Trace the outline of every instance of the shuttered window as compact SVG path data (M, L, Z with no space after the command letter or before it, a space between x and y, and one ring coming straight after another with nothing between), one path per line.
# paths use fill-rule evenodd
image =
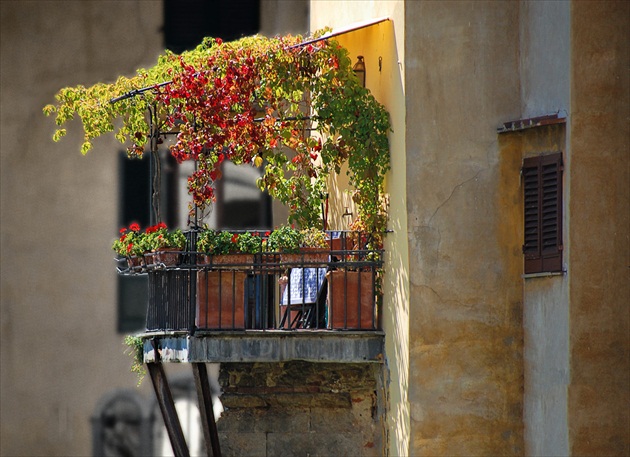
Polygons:
M524 194L524 240L523 249L525 274L562 271L562 172L563 168L561 152L524 159L522 171Z

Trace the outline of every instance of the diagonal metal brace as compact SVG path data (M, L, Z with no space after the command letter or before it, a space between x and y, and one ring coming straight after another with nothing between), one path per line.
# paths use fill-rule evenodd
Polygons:
M212 400L207 371L205 363L192 363L193 372L197 393L202 424L208 457L221 457L221 452L216 422L212 405Z
M189 452L175 406L172 394L161 362L152 362L146 364L155 390L157 400L159 405L173 450L175 457L189 457Z

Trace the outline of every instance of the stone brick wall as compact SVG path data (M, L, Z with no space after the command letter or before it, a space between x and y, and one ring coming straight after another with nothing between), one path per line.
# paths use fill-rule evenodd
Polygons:
M219 381L223 392L221 397L225 410L217 423L223 456L332 456L345 455L375 457L383 455L386 443L384 421L384 396L382 366L373 364L312 363L296 361L284 363L225 363L221 365Z

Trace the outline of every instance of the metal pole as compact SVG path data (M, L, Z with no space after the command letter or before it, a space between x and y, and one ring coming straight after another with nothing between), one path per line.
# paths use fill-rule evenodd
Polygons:
M207 372L206 363L192 363L193 372L194 376L202 422L202 425L205 439L206 449L208 457L221 457L221 453L217 427L212 404L212 399Z
M189 457L189 452L175 406L172 394L161 362L154 362L146 364L153 384L157 399L169 437L175 457Z
M152 206L154 219L154 223L161 222L160 205L161 177L161 164L158 150L159 128L159 120L157 117L157 106L148 106L150 134L150 142L151 156L153 161L152 166Z

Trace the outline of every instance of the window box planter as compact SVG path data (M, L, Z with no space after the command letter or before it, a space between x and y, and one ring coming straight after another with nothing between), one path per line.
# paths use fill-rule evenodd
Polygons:
M217 255L211 256L211 264L212 268L223 269L248 270L252 268L254 263L254 254L226 254L222 255Z
M292 265L308 265L309 267L324 266L328 263L330 252L318 247L302 247L298 253L280 253L280 262L289 266Z
M177 248L165 248L156 252L156 257L158 264L168 267L178 266L181 262L182 255L182 251Z
M127 257L127 262L128 266L131 271L138 272L140 271L144 268L145 264L145 260L143 256L130 256L132 257Z

